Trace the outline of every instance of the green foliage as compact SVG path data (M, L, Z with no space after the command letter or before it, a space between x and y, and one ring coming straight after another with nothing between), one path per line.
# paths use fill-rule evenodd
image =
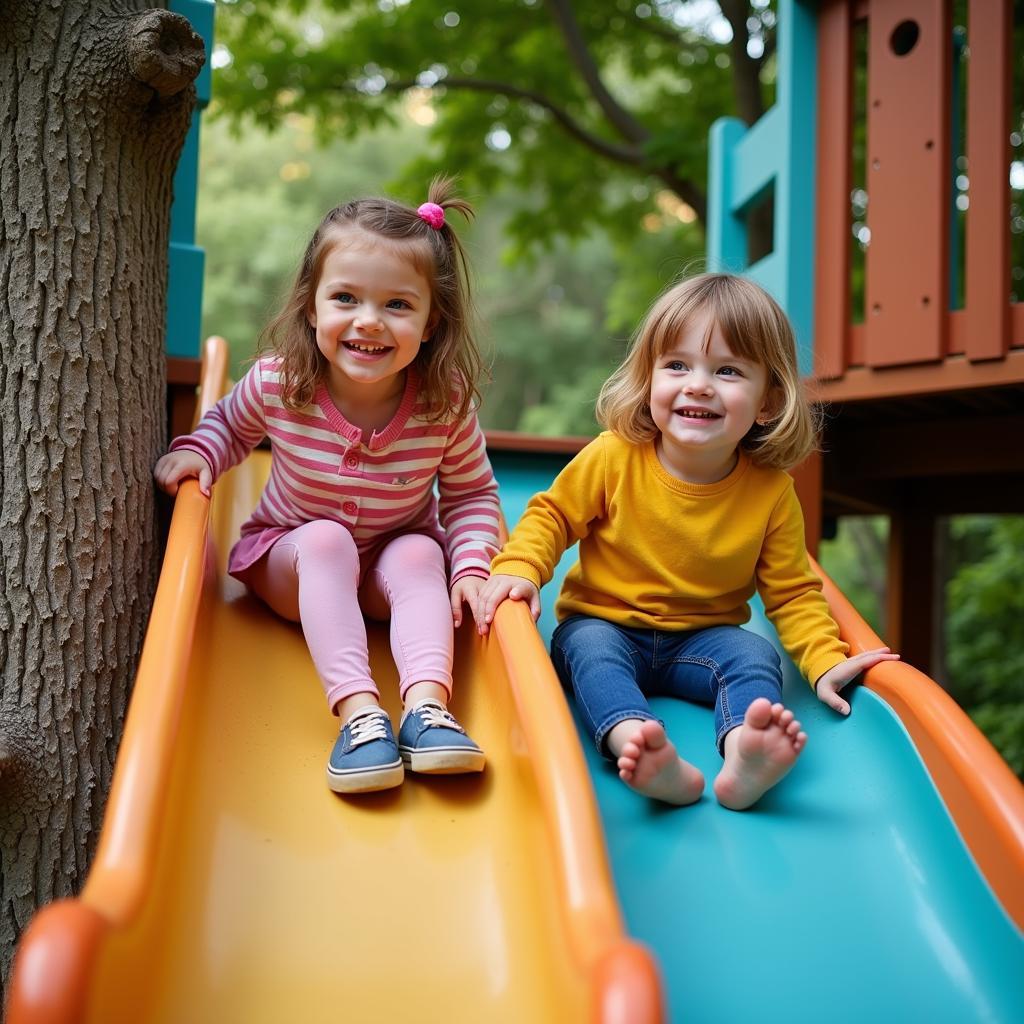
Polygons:
M412 148L423 146L423 131L410 122L400 130L371 133L356 146L340 142L325 150L318 149L310 119L292 115L276 135L254 130L234 139L223 119L204 122L200 153L200 185L197 213L197 243L205 249L207 270L204 287L203 332L225 335L231 345L235 376L254 353L259 332L284 296L310 235L327 209L354 196L378 193L397 162Z
M951 524L951 542L954 548L955 568L946 590L948 658L947 663L951 692L963 706L972 707L984 704L1024 704L1024 517L981 516L954 519Z
M602 233L573 244L563 241L512 265L502 254L505 226L532 198L506 189L483 198L473 197L479 215L471 226L460 222L456 228L467 245L474 274L482 347L493 362L493 382L486 388L482 417L485 426L545 434L593 434L593 403L601 383L621 358L628 334L655 292L679 267L679 260L667 257L676 248L667 231L643 231L636 252L648 290L619 294L617 258L609 241ZM342 139L318 148L309 119L293 114L274 136L252 129L239 139L232 138L224 119L203 126L197 235L207 257L203 332L223 334L232 346L234 376L238 376L254 353L257 336L288 287L308 237L327 208L354 196L389 192L387 178L401 160L429 149L424 130L408 118L362 136L356 145ZM614 301L622 327L608 328L608 306ZM699 245L699 233L693 230L691 249Z
M235 122L277 127L294 111L312 115L322 139L347 138L398 120L403 102L412 97L430 121L431 151L403 159L392 178L396 195L410 200L421 193L421 183L440 167L457 171L468 189L488 194L506 185L532 201L508 226L518 251L543 248L556 238L583 239L598 229L618 245L629 245L643 216L656 211L659 191L671 190L703 215L709 126L719 116L734 114L735 76L757 80L770 59L732 54L725 20L713 9L695 22L699 10L675 0L610 0L605 4L571 4L579 44L558 24L558 4L529 0L461 0L458 4L402 0L226 0L218 7L218 51L214 87L219 105ZM752 52L773 44L774 15L767 0L756 0L737 24L744 38L753 26ZM579 68L587 63L601 85L586 81Z
M981 705L970 712L973 721L985 735L1018 777L1024 780L1024 699L1013 703L1001 704L992 702Z
M495 378L482 415L487 426L547 433L592 433L595 392L623 353L625 341L657 292L702 253L708 128L718 116L734 113L734 76L770 77L771 58L734 61L720 14L711 7L695 22L693 9L674 0L572 5L581 44L574 52L551 4L533 0L463 0L456 6L423 0L226 0L219 5L212 119L225 116L256 164L277 166L294 143L312 131L325 150L307 179L271 183L261 201L260 225L241 226L237 246L228 235L252 195L210 199L198 218L207 224L211 266L219 259L211 236L220 236L226 261L235 253L248 265L245 280L210 284L207 326L247 341L281 292L281 265L294 259L300 239L331 203L322 184L333 178L337 195L385 192L410 202L422 201L426 181L439 172L456 173L481 214L473 233L481 312L493 345ZM774 17L768 0L756 0L740 26L771 48ZM578 70L590 60L608 100ZM274 141L255 142L254 125L278 131ZM373 170L366 162L366 147L390 158ZM555 349L567 373L551 374L549 357ZM262 236L273 240L272 249L256 257ZM290 215L275 225L269 221L285 209ZM235 315L245 308L248 327Z
M844 516L839 521L835 538L821 541L818 559L825 570L875 632L884 637L886 554L888 524L884 516L864 517Z
M948 523L949 560L945 596L946 687L1019 776L1024 777L1024 517L994 516L953 517ZM871 625L884 638L885 519L878 518L843 517L836 538L821 544L820 558L823 567Z

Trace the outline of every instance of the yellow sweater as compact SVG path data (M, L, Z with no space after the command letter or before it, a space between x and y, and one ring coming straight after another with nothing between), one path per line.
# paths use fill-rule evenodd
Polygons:
M721 624L740 625L751 617L747 602L756 588L787 652L811 683L845 658L849 646L841 641L806 554L803 517L789 474L755 466L742 451L736 468L721 482L705 485L687 483L670 475L660 464L652 441L638 446L605 431L576 456L557 477L549 491L535 495L502 551L492 560L491 572L523 577L540 586L549 581L564 550L579 539L579 559L566 576L555 610L559 620L579 612L625 626L686 631Z

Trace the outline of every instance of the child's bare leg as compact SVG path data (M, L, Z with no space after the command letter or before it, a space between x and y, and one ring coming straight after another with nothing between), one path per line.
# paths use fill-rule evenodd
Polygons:
M610 751L616 756L620 778L631 788L644 795L669 803L680 805L693 803L700 798L704 787L704 777L696 767L681 758L659 722L651 720L629 719L618 723L608 732L607 741Z
M359 692L343 698L335 704L334 711L342 725L346 724L354 713L361 708L368 706L379 706L379 700L375 694L367 692Z
M412 708L421 701L426 699L438 700L442 705L447 706L449 698L448 690L442 683L425 681L412 684L407 690L403 698L403 708Z
M803 748L807 737L791 712L778 703L772 704L765 698L758 698L748 707L743 724L727 733L724 744L724 765L713 786L717 798L722 805L730 809L741 810L751 807L769 789L781 780L792 767Z

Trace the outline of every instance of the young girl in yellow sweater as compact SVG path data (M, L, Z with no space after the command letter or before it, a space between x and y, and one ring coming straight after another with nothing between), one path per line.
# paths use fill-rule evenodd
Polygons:
M807 738L783 703L781 661L771 643L739 626L750 617L747 601L757 590L784 646L823 702L844 715L850 708L838 691L870 665L899 657L884 647L849 658L806 555L803 518L787 468L799 463L815 446L815 421L801 390L792 328L776 302L758 284L731 274L703 274L676 284L657 300L635 336L628 357L602 388L596 414L607 429L572 460L547 491L534 497L501 553L492 561L492 575L478 595L477 620L485 633L498 605L507 598L529 601L535 619L540 613L539 587L548 581L565 548L579 540L579 560L567 575L555 609L560 622L552 638L552 659L603 755L616 761L621 779L640 793L674 804L694 803L705 788L701 771L681 757L648 706L647 696L666 695L713 706L722 767L712 787L720 804L738 810L750 807L792 768Z

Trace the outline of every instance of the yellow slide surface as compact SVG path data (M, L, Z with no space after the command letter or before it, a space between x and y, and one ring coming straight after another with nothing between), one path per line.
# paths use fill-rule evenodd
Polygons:
M506 605L486 642L467 625L457 635L453 709L488 755L482 776L407 776L402 788L379 794L339 798L325 786L325 763L339 725L329 713L299 627L282 621L224 573L227 553L266 478L270 454L258 451L215 485L212 508L192 481L182 487L97 855L81 898L52 905L37 916L19 948L8 1011L10 1021L194 1022L329 1021L656 1021L662 1014L659 980L650 957L624 935L586 768L549 662L525 608ZM397 724L397 685L385 629L371 629L372 665L387 708Z

